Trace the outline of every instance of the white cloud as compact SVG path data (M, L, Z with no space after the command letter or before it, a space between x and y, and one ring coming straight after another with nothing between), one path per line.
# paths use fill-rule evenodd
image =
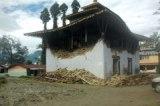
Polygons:
M13 35L20 39L23 45L27 45L30 50L31 51L35 51L36 47L41 41L42 40L30 37L27 37L23 36L24 33L36 31L41 30L43 29L43 25L40 19L39 18L40 13L31 14L26 11L20 9L20 8L10 13L3 13L3 9L7 7L8 8L12 6L16 6L19 5L23 6L24 5L37 4L46 1L46 3L44 3L44 7L46 7L50 8L50 6L56 1L54 0L0 0L1 7L0 8L1 12L0 13L0 23L1 21L0 28L0 34L8 34ZM158 30L159 27L160 29L159 16L155 15L153 15L153 13L158 7L158 0L114 0L110 1L106 0L98 0L99 2L115 12L116 13L122 18L133 32L144 35L148 35L147 36L155 31L159 31ZM93 2L92 1L92 0L79 0L82 7ZM58 3L61 4L64 2L70 7L71 4L73 0L57 0ZM48 24L48 28L52 28L52 19ZM71 7L67 13L68 14L72 13L71 12ZM59 18L59 27L61 24L61 22Z
M0 32L13 31L19 29L20 29L20 27L15 19L12 19L14 18L9 15L2 12L0 12Z

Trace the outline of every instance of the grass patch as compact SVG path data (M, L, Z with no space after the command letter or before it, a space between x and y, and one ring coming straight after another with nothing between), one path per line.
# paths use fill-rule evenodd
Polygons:
M0 87L2 84L6 84L7 83L7 79L4 77L0 77Z
M21 76L17 78L27 79L34 78L31 76Z

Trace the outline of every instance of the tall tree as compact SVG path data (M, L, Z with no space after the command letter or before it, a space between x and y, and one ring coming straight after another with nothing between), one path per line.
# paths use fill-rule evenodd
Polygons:
M77 13L80 7L80 5L78 1L76 0L74 0L71 5L73 13Z
M44 30L47 30L47 21L48 23L50 19L50 15L47 8L43 8L45 9L41 12L40 18L42 21L44 25Z
M28 53L28 50L26 46L22 46L19 41L12 38L8 36L2 36L0 39L0 46L1 44L0 49L0 64L9 64L24 63L25 61L25 59Z
M53 20L53 29L58 27L57 22L58 16L60 13L59 5L56 1L51 7L50 10Z
M147 48L152 49L156 51L160 52L160 36L158 32L154 32L151 36L150 34L150 40L146 41L142 44L140 46L143 48Z
M68 10L68 6L64 3L60 6L60 10L63 14L62 18L63 22L63 26L67 25L66 24L66 21L65 23L66 19L65 16L66 18L66 11Z

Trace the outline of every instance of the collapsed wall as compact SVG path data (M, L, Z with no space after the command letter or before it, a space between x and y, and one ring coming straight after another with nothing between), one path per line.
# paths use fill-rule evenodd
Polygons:
M104 72L103 55L103 43L104 42L100 41L93 47L93 49L89 51L84 54L74 57L62 59L63 58L57 58L55 54L51 52L53 51L48 48L46 52L47 52L46 55L47 56L46 59L47 60L46 63L47 72L55 71L56 70L60 68L67 68L68 70L83 69L84 69L89 71L95 75L100 78L104 78L105 76L104 77Z

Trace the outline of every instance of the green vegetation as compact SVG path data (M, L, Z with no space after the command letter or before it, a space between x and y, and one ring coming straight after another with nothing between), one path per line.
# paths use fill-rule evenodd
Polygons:
M63 26L67 25L66 24L65 22L66 20L65 16L66 18L66 13L68 9L68 6L64 3L60 6L60 10L63 15L62 18L63 22Z
M0 77L0 87L2 84L6 84L7 83L7 79L4 77Z
M157 73L160 74L160 63L157 67Z
M14 64L21 63L25 63L25 58L28 54L28 50L26 46L22 46L20 42L16 39L10 36L4 35L1 37L0 38L0 46L1 44L0 49L0 64Z
M50 10L53 20L53 29L57 28L58 27L57 23L58 15L60 14L60 10L59 5L56 1L51 7Z
M40 18L42 21L44 25L44 30L47 30L47 21L48 23L50 19L50 15L47 8L43 8L45 9L41 12Z
M140 45L142 48L150 48L158 52L160 52L160 34L158 32L154 32L152 35L151 34L149 38L151 39L147 41Z
M19 78L25 79L29 79L33 77L27 76L20 76Z
M71 5L73 13L77 13L80 7L80 5L78 1L76 0L74 0Z

